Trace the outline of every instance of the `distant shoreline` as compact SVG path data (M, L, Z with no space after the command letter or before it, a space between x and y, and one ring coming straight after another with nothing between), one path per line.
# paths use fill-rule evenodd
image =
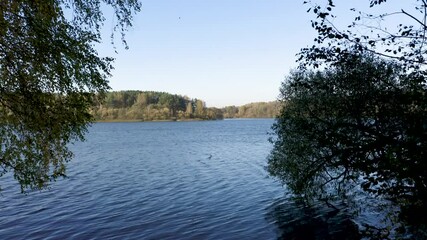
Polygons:
M210 107L206 107L206 103L202 100L165 92L143 91L129 90L127 91L115 91L106 93L104 101L98 102L91 107L90 112L93 115L96 122L135 122L148 121L152 122L163 121L195 121L214 120L226 118L252 118L275 117L279 112L280 104L278 101L249 103L241 106L227 106L222 108ZM164 120L149 120L151 119L164 119Z
M273 118L265 117L261 117L259 118L231 118L217 119L213 120L211 119L207 120L203 119L179 119L175 120L171 119L165 120L148 120L128 119L124 119L106 120L95 120L94 123L122 123L145 122L188 122L207 121L211 121L230 120L236 120L255 119L274 119L274 116Z
M181 122L200 121L209 121L224 120L222 119L209 120L199 119L181 119L173 120L175 119L157 120L150 120L132 119L114 119L112 120L96 120L93 122L98 123L103 123L126 122Z

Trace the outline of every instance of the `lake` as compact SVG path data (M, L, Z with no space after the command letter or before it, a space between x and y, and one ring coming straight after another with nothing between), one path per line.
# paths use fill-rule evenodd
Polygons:
M320 206L309 207L289 199L285 188L274 179L270 178L264 168L272 146L268 141L272 119L246 119L240 120L185 122L95 123L86 135L87 142L77 142L70 147L76 155L68 165L68 178L52 183L50 190L22 195L10 176L2 177L2 195L0 199L0 239L235 239L330 239L356 239L354 225L345 211L335 212L331 209Z

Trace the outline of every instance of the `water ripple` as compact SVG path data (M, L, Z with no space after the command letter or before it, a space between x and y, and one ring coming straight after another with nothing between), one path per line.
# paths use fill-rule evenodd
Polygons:
M247 120L241 121L146 123L98 123L91 128L85 143L77 143L71 146L76 158L68 165L68 177L53 184L51 190L22 195L10 176L2 179L3 195L0 199L0 239L274 239L285 236L294 236L288 233L290 228L325 223L322 213L314 217L315 221L306 223L304 208L282 200L284 190L280 184L269 178L264 170L267 156L271 148L266 134L273 120Z

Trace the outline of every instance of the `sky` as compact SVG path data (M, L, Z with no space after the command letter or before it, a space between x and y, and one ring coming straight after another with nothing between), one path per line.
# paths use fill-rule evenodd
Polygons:
M135 17L132 28L127 32L126 39L130 50L123 49L119 35L116 40L117 53L115 53L109 37L113 23L106 22L104 28L104 42L96 47L101 56L112 56L116 59L114 65L115 69L109 81L113 91L126 90L162 91L204 100L208 107L238 106L252 102L273 101L277 99L281 83L290 70L296 67L296 55L300 49L313 44L316 33L311 27L312 13L307 13L308 6L299 0L142 0L142 11Z

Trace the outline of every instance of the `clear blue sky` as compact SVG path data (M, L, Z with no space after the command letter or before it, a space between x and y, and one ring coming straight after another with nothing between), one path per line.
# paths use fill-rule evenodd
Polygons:
M113 90L142 90L163 91L205 100L208 106L220 107L230 105L241 105L252 102L275 100L279 93L280 84L291 69L297 66L295 54L302 48L313 44L315 32L311 27L310 19L314 16L306 12L309 6L303 5L302 0L142 0L143 9L135 18L134 27L129 30L126 38L130 48L126 51L120 43L119 35L116 41L118 54L114 54L108 35L111 31L112 23L107 21L104 26L107 36L98 48L101 55L111 55L116 58L114 71L109 83Z

